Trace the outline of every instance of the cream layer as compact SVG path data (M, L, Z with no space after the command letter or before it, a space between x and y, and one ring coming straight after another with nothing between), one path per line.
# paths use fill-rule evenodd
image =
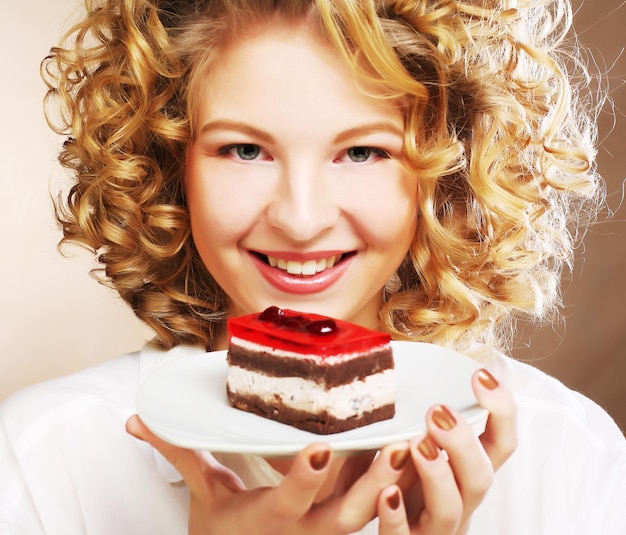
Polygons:
M272 377L235 366L230 366L228 372L227 382L232 391L243 396L251 395L259 397L271 405L279 398L284 405L294 409L315 414L325 411L338 418L343 419L362 414L395 402L396 383L394 370L389 369L345 385L326 389L314 382L305 379L292 377Z

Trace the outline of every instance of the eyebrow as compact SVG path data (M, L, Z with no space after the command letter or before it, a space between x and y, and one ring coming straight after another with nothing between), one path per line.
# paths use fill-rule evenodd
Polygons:
M393 123L388 121L381 121L377 122L369 123L346 130L338 134L335 139L335 144L340 144L349 140L370 134L383 133L388 133L403 138L404 136L404 130Z
M274 137L266 131L262 130L243 122L227 119L219 119L209 122L203 125L200 131L200 136L216 131L228 131L240 133L254 137L265 143L271 144L275 143ZM376 121L345 130L339 133L334 140L334 144L340 144L355 138L371 134L382 133L388 133L403 138L404 134L404 130L392 122L388 121Z
M225 119L219 119L217 120L211 121L202 126L200 132L200 136L216 131L220 131L220 130L240 133L252 136L265 142L270 144L275 142L274 138L268 133L243 122Z

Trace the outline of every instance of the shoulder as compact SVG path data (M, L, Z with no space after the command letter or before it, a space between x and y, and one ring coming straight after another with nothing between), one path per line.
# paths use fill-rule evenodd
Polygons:
M107 405L121 407L132 407L134 401L133 397L139 381L139 353L131 353L88 369L82 370L76 373L37 384L27 387L10 396L0 404L0 421L6 432L20 434L38 423L42 425L52 425L62 419L71 418L78 413L85 413L97 406Z
M156 369L163 365L197 351L196 348L185 346L176 347L168 351L162 351L146 346L141 351L133 352L76 373L30 386L21 390L10 396L0 404L0 429L9 440L16 441L25 435L40 435L73 422L84 422L86 416L104 418L105 414L113 415L117 419L126 418L135 411L135 399L138 388L142 381ZM76 428L77 433L82 433L82 428Z
M609 444L614 444L619 448L626 448L626 441L622 432L607 412L592 400L566 386L557 379L530 365L513 359L494 351L486 365L514 394L522 419L526 416L532 420L527 423L541 427L549 423L559 422L559 428L565 426L587 437L591 440Z
M91 533L119 533L134 533L136 525L144 525L148 533L179 533L185 524L186 510L184 493L169 484L166 475L161 475L152 447L125 433L125 422L135 411L135 399L142 377L159 365L178 355L180 351L160 352L146 348L140 352L129 354L83 371L29 387L9 397L0 406L0 532L57 533L78 533L87 529ZM137 502L137 495L147 498Z
M58 426L61 422L78 418L85 414L108 410L129 415L135 410L135 398L139 385L157 368L172 361L197 352L197 348L186 346L178 346L168 351L161 351L146 345L142 350L130 353L73 374L29 386L15 393L0 403L0 427L12 435L21 433L33 428Z
M36 521L50 503L63 494L73 478L80 477L98 463L84 461L86 452L95 452L102 443L106 429L121 425L124 416L132 410L133 395L138 383L138 354L130 354L89 369L27 387L10 396L0 404L0 466L4 475L0 480L0 529L12 533L12 526L31 526L29 532L38 533L40 528L35 529Z
M626 439L612 418L598 405L583 395L568 388L558 380L531 366L494 352L484 364L514 395L518 409L518 449L497 474L494 492L488 501L492 503L491 513L501 511L504 516L503 525L519 514L519 523L541 521L542 526L551 526L551 533L586 533L597 532L597 526L603 526L603 533L623 533L625 521L622 509L626 496ZM514 504L525 503L524 512Z
M47 439L62 429L66 430L86 431L85 422L115 420L116 423L133 412L134 404L134 397L139 381L139 353L132 353L93 367L73 374L30 386L11 395L0 404L0 429L2 433L2 439L9 443L17 455L25 454L40 441Z

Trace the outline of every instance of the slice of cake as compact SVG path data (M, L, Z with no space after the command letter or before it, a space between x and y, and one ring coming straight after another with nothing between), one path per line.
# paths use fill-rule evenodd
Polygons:
M393 417L395 412L395 396L396 388L393 358L389 335L328 317L271 307L260 313L229 319L227 324L229 333L227 396L232 406L305 430L321 434L337 433Z

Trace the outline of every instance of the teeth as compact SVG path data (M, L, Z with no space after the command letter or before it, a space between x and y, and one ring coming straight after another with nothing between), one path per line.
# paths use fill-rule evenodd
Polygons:
M317 271L317 262L313 260L311 260L304 262L301 266L301 274L306 275L312 275L316 273ZM291 262L289 263L288 264L288 273L289 271L289 264L294 264Z
M290 260L286 260L270 256L267 256L268 262L271 267L277 267L293 275L313 275L334 266L338 258L336 255L318 260L308 260L304 262Z

